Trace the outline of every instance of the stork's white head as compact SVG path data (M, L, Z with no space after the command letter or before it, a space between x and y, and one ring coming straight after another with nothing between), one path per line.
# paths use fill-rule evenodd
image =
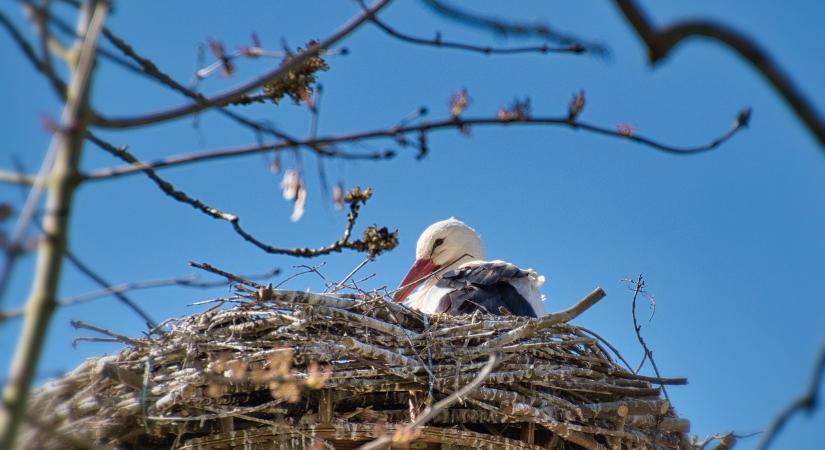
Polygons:
M466 262L483 259L483 244L480 237L473 228L454 218L450 218L430 225L419 237L416 248L416 261L402 281L398 291L393 298L397 303L403 301L414 288L434 272L439 270L448 271Z

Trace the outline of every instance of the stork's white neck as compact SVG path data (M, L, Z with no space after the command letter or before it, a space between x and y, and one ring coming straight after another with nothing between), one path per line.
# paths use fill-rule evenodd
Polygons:
M482 261L481 259L473 256L468 255L437 271L423 283L419 287L414 293L410 295L408 302L409 306L413 308L429 314L434 313L442 297L453 289L447 288L438 288L436 285L441 278L443 274L457 269L466 264Z

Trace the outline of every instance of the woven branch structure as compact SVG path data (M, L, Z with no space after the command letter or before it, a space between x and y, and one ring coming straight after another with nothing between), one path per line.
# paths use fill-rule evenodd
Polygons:
M287 291L250 292L245 301L166 322L165 330L147 338L129 339L127 347L115 355L89 359L73 371L39 389L31 400L27 428L20 439L23 448L232 449L349 449L392 432L394 448L449 449L472 448L507 449L688 449L688 421L678 417L662 394L660 384L684 384L685 379L656 379L639 375L616 364L597 338L567 322L604 296L600 288L571 309L537 319L476 314L468 316L426 316L400 305L367 296L336 296ZM434 404L472 381L494 353L500 361L482 384L448 408L438 412L425 426L414 428L407 426Z

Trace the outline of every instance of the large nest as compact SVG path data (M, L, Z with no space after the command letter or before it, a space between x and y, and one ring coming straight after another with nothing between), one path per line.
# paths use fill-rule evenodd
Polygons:
M566 323L603 296L599 289L571 309L537 319L476 314L469 316L428 316L378 298L351 298L295 292L263 290L241 303L169 321L164 332L129 341L129 346L116 355L90 359L62 378L48 383L34 395L28 417L30 425L20 440L26 448L80 448L98 445L140 449L168 448L197 449L353 448L377 437L392 434L396 445L424 448L593 449L690 448L685 435L689 422L676 416L658 384L685 381L646 378L617 365L594 334ZM499 362L481 385L438 413L423 427L412 428L406 425L428 413L428 408L476 379L495 354Z

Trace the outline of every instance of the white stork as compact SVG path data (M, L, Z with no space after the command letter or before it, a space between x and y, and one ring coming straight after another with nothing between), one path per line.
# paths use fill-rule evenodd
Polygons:
M416 260L403 280L393 298L394 302L402 302L409 296L409 306L429 314L444 313L455 315L470 313L477 310L499 315L507 313L516 315L537 317L544 314L543 297L538 290L545 278L531 269L520 269L512 264L499 260L483 261L483 243L475 230L455 218L451 218L431 224L419 237L416 248ZM419 289L410 296L411 291L420 285Z

